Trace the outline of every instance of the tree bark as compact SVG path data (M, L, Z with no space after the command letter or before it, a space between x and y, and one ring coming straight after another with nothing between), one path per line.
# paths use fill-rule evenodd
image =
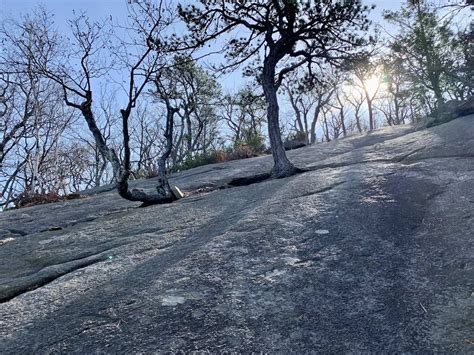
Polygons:
M170 155L173 147L173 138L174 114L179 110L171 106L168 100L166 100L167 114L166 126L164 136L166 139L166 145L165 149L163 153L160 157L158 161L158 184L156 188L159 195L163 196L167 198L175 198L171 190L168 180L166 172L166 162Z
M305 131L303 125L303 123L301 117L301 112L298 107L292 92L291 93L291 88L288 88L288 95L292 106L296 116L296 120L297 126L298 131L303 132Z
M164 169L162 176L158 178L158 183L156 188L157 193L153 194L149 194L141 190L135 189L130 190L128 183L131 172L130 150L129 143L129 135L128 122L130 114L130 108L121 110L123 128L124 148L124 160L123 167L116 183L118 192L120 196L130 201L142 202L144 207L145 206L156 204L168 203L174 201L176 198L172 195ZM168 155L164 160L169 156L170 150L166 149L165 153ZM167 120L167 129L170 130L168 126L169 117Z
M356 113L355 116L356 122L356 126L358 130L359 133L362 133L362 128L360 122L360 117L358 113Z
M277 88L275 84L275 71L276 61L270 57L266 57L264 64L262 79L262 85L267 104L267 108L268 130L274 162L274 166L272 170L272 175L277 178L281 178L291 176L298 172L298 170L287 158L281 136L279 121L279 108L277 94Z
M373 112L372 101L369 94L366 91L366 98L368 110L369 118L369 131L373 131L375 127L374 122L374 117Z
M122 169L120 161L114 150L108 148L104 138L102 134L97 126L91 107L92 101L91 101L81 105L81 112L88 126L90 131L93 135L97 148L104 159L112 164L113 174L116 179L120 174Z
M339 115L341 123L342 133L343 131L343 137L346 137L347 135L347 131L345 123L345 119L344 104L339 96L339 91L337 94L337 100L340 106L339 107Z
M341 107L339 111L340 116L341 124L343 135L343 137L346 137L347 135L347 131L345 123L345 115L343 107Z
M316 142L316 126L317 122L320 112L320 103L318 103L316 108L315 109L312 122L311 121L310 136L310 144L315 144Z

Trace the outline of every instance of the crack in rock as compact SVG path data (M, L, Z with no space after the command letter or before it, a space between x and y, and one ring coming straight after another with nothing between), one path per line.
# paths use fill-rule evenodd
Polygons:
M25 280L20 281L20 285L7 287L1 287L0 292L0 304L8 302L21 295L47 285L59 278L63 276L78 270L100 262L105 260L103 256L97 256L92 258L88 258L79 262L75 262L63 269L59 268L55 266L48 268L53 270L44 270L42 273L46 275L33 280L29 277Z
M112 250L132 243L122 243L109 248L105 249L95 253L70 260L66 262L48 265L33 274L24 276L15 280L16 285L11 285L11 283L7 283L6 286L0 284L0 304L7 302L18 296L44 286L65 275L97 263L107 261L106 254Z
M257 174L249 176L239 177L231 179L227 184L227 186L232 187L247 186L253 184L262 182L267 180L271 178L271 174L269 173L260 173L262 174Z
M302 194L291 198L292 199L296 199L313 195L326 192L331 190L345 183L347 181L341 181L326 187L313 191Z

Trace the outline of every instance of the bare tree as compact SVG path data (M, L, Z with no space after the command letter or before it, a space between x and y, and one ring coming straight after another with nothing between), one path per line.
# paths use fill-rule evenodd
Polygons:
M307 143L312 144L316 144L316 128L322 114L322 108L330 103L336 91L338 85L340 85L340 80L338 72L326 67L321 66L318 71L312 74L316 77L312 80L308 81L303 77L299 76L295 73L292 79L281 85L286 92L296 116L296 126L298 131L303 132Z
M180 109L176 104L172 104L177 95L177 90L175 83L175 78L172 74L172 69L165 69L157 75L155 82L156 90L155 94L157 98L165 104L166 112L166 122L164 135L165 141L165 146L161 155L158 161L158 177L162 191L159 191L161 195L173 198L166 176L167 165L167 161L171 154L173 146L173 140L174 116Z
M34 194L39 192L58 188L59 180L47 172L56 165L51 161L60 144L60 137L68 126L73 122L75 118L71 111L66 109L58 92L59 86L44 79L35 71L33 53L38 44L34 35L31 17L24 17L22 24L7 19L0 27L0 36L3 46L0 55L0 133L0 158L1 206L8 206L18 194Z
M92 22L83 14L79 14L70 22L73 38L71 46L64 48L60 47L61 39L53 29L52 20L46 12L40 11L30 24L35 27L32 32L38 43L47 43L47 46L38 46L33 53L30 48L24 48L26 55L33 57L35 70L42 75L60 85L63 91L66 105L80 112L93 136L97 147L103 157L111 163L114 173L119 194L130 201L138 201L148 204L170 202L175 199L168 187L164 186L168 193L162 195L163 186L158 186L155 195L136 189L130 190L128 182L132 172L129 122L131 114L139 98L154 77L167 63L164 59L165 47L161 38L163 31L171 24L173 14L160 3L156 6L146 0L130 6L133 30L138 34L131 44L119 39L119 45L113 52L118 63L123 64L123 70L127 72L126 98L124 107L120 111L123 145L123 159L120 159L116 151L108 145L98 126L93 106L93 80L104 77L111 65L101 53L106 46L108 28L105 23ZM136 49L132 54L130 48ZM126 46L128 51L122 51Z
M345 98L348 103L352 106L356 127L359 133L366 129L362 126L362 107L365 101L365 97L363 92L354 87L346 93Z
M291 106L295 114L295 123L294 125L298 134L304 136L304 144L309 144L310 140L309 135L309 117L315 104L316 104L316 100L313 96L303 89L297 88L293 88L289 80L288 83L283 83L282 86L283 90L287 93ZM295 76L294 79L290 81L293 82L297 80Z
M136 166L133 173L139 177L144 176L150 177L155 176L158 171L157 161L159 157L161 149L160 145L160 141L163 135L161 117L163 114L161 108L152 108L146 103L142 102L137 108L132 118L133 122L131 129L132 153L136 158L131 162Z
M369 122L369 130L371 131L375 129L375 119L373 103L376 96L380 88L381 83L380 79L380 75L377 62L371 61L367 56L363 56L358 59L351 61L346 64L353 76L351 82L351 84L359 88L364 93L365 99L367 105Z
M256 145L261 140L263 140L261 131L263 123L265 122L265 103L261 95L256 94L251 86L246 86L234 94L230 94L224 95L219 104L222 107L221 114L227 126L232 133L231 140L234 148L242 144L252 144Z
M342 88L338 90L337 90L335 95L335 99L336 105L332 106L337 110L340 126L342 131L343 137L346 137L348 133L347 125L346 120L346 103L344 98L344 94Z

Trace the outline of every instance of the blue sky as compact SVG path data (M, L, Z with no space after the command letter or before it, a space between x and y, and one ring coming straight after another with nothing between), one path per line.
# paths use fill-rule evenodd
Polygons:
M126 12L126 6L127 0L44 0L40 1L36 0L0 0L1 7L4 14L13 14L27 11L38 4L42 4L54 12L58 18L66 18L71 15L73 9L80 10L78 9L87 10L91 16L106 16L111 14L118 17L123 16ZM374 4L378 7L374 12L374 19L379 18L381 10L386 9L396 9L405 1L401 0L374 0L372 1L364 1L368 4ZM191 0L185 1L191 3Z
M126 6L127 0L41 0L0 0L1 7L4 14L13 14L27 11L38 4L42 4L54 12L58 18L66 18L71 15L73 9L80 10L78 9L87 10L91 16L106 16L111 14L118 17L123 16L126 12ZM368 4L375 4L377 7L374 13L374 19L379 18L381 10L386 9L397 9L405 0L374 0L372 1L364 1ZM191 0L185 1L191 3Z
M73 10L81 10L86 11L91 18L98 19L111 16L117 24L126 20L127 12L127 0L30 0L0 0L1 17L15 17L22 13L26 13L36 6L40 4L45 7L55 15L55 20L59 28L67 31L67 19L72 17ZM375 4L376 8L370 16L375 23L381 21L381 15L383 10L390 9L397 9L405 0L371 0L365 1L367 5ZM220 79L225 89L233 91L242 85L242 79L240 79L240 74L234 73ZM185 3L192 3L192 1L186 0Z

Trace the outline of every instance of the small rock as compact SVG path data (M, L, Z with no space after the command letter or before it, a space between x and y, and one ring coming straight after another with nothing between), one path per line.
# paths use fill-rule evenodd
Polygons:
M320 230L316 230L315 233L319 235L322 235L329 234L329 231L324 229L318 229Z
M278 278L283 275L287 273L286 272L285 270L280 270L276 269L270 272L267 272L264 277L268 280L271 281L275 281L276 278Z
M166 296L162 298L162 302L161 302L163 306L175 306L179 304L183 304L185 302L185 298L180 296Z
M7 243L8 242L15 240L15 239L11 237L7 237L7 238L0 240L0 246Z
M184 197L185 197L183 192L176 186L173 186L172 185L171 190L173 194L176 199L180 199Z

